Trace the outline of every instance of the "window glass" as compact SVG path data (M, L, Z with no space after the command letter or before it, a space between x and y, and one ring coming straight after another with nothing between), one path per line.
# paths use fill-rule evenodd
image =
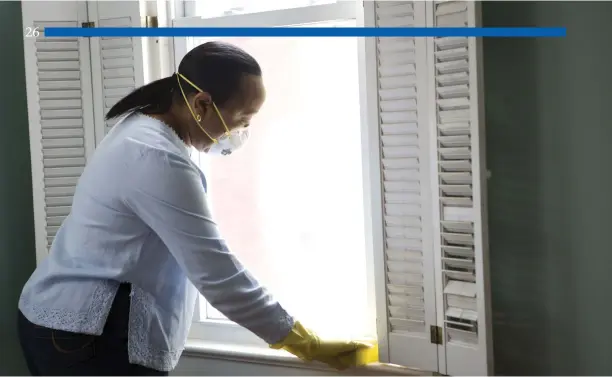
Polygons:
M374 325L366 323L368 310L365 262L365 251L357 42L356 38L227 38L223 40L245 49L260 62L267 91L267 101L251 123L251 138L243 148L230 156L200 156L201 166L207 177L210 201L215 219L229 245L249 269L264 283L286 308L300 320L320 333L338 336L364 336ZM202 319L224 319L223 315L201 300ZM353 22L327 23L319 26L355 26ZM192 46L204 43L205 39L193 38Z
M242 14L255 13L265 11L288 9L316 5L335 3L339 1L347 1L345 0L226 0L222 1L216 0L207 0L205 1L199 0L195 2L196 15L200 17L209 18Z

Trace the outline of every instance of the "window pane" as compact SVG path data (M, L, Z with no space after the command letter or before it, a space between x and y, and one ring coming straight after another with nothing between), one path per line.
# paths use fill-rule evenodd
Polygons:
M352 38L227 38L229 42L244 48L261 62L268 97L261 111L251 122L251 139L242 149L228 157L210 157L202 155L213 213L223 235L232 249L252 272L269 288L286 308L300 320L317 331L331 335L358 336L366 335L372 326L366 323L367 312L361 150L357 41ZM219 312L204 304L201 311L210 319L224 318ZM196 43L206 42L200 38Z
M266 11L286 9L308 6L335 3L339 1L347 1L345 0L226 0L222 1L216 0L208 0L204 1L200 0L195 2L196 6L196 15L201 17L208 18L261 12Z

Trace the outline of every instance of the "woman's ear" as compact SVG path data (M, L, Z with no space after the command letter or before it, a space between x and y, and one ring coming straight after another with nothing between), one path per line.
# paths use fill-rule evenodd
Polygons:
M195 94L193 99L194 103L194 110L198 112L198 113L205 114L212 102L210 95L207 93L200 93L202 92Z
M201 101L204 103L208 104L212 103L212 99L209 93L203 92L199 92L194 95L194 100L197 101Z

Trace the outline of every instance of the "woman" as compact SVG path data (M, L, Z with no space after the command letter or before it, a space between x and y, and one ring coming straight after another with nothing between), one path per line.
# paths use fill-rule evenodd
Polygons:
M255 59L237 47L219 42L209 42L194 49L184 57L176 74L137 89L114 105L107 115L107 119L125 116L97 148L79 180L70 213L57 233L48 257L40 264L24 287L19 303L19 334L26 360L32 375L166 375L176 366L186 340L198 291L216 308L230 319L251 331L276 349L282 348L306 360L318 360L340 369L347 367L367 345L355 342L324 342L294 320L241 264L229 250L211 217L206 200L206 178L191 161L188 148L228 156L248 139L250 119L259 111L266 97L260 69Z

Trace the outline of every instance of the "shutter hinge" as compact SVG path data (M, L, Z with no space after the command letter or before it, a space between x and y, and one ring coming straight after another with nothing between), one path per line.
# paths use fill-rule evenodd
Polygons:
M142 17L142 26L148 28L157 28L158 26L158 17L156 16L144 16L146 17Z
M443 343L443 331L441 327L437 326L430 326L430 340L432 344L442 345Z
M82 25L83 28L91 28L95 27L95 22L83 22Z

